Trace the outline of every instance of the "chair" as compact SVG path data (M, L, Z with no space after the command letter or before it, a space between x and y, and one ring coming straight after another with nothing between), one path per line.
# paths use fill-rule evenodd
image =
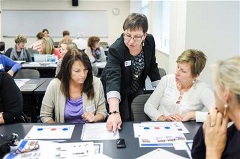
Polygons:
M53 42L54 48L58 48L59 42Z
M150 96L152 94L141 94L134 98L134 100L133 100L131 105L132 113L132 118L134 122L150 121L152 120L145 114L144 109L144 105Z
M23 123L28 123L29 120L27 116L22 112L20 118L20 122Z
M40 78L40 74L38 70L32 69L22 69L20 70L15 74L14 79L21 79L25 78L30 79L36 79Z
M145 85L144 94L151 94L154 90L155 88L152 87L151 81L149 77L147 77L145 81ZM157 68L159 69L159 73L161 78L166 75L166 71L162 68Z
M5 51L5 42L0 42L0 51L6 52Z
M100 47L104 48L102 49L106 49L110 46L108 46L108 42L99 42Z
M161 78L166 75L166 71L162 68L158 68L159 70L160 76Z

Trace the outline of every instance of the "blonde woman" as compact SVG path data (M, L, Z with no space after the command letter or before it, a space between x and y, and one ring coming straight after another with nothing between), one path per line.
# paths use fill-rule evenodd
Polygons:
M194 138L192 149L192 158L195 159L233 159L239 159L240 157L240 100L240 56L230 58L224 61L220 61L215 64L213 75L214 75L214 81L215 85L214 94L215 98L216 108L211 110L209 115L208 115L207 119L197 133ZM234 123L228 127L228 122L229 120Z
M39 49L39 53L44 54L52 54L56 55L59 60L61 57L60 53L58 49L54 48L53 42L52 42L51 38L47 37L43 37L42 40L42 46L40 50Z
M65 54L69 51L74 48L77 49L77 48L76 44L69 42L63 42L60 46L59 50L61 55L61 58L58 60L55 74L57 75L59 73L62 62L62 60Z
M204 53L199 50L190 49L185 51L178 57L177 61L177 66L175 74L170 74L163 77L157 87L151 95L145 105L144 110L147 115L154 121L182 121L195 120L198 122L202 122L206 120L207 112L200 111L205 107L209 110L214 104L214 100L213 93L210 89L207 84L197 79L204 68L206 63L206 57Z

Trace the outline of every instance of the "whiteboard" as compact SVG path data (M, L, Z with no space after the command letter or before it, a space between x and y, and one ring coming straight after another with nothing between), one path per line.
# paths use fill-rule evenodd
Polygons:
M101 37L108 37L108 23L107 12L102 10L90 11L71 11L63 10L65 11L55 10L24 10L26 11L20 10L2 10L2 36L7 37L15 36L19 34L22 34L28 37L35 36L44 29L48 29L51 37L62 37L62 33L64 30L68 30L71 36L76 36L81 34L85 37L93 36L93 35Z

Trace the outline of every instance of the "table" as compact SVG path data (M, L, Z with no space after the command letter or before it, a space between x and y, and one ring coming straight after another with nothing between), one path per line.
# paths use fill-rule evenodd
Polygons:
M133 126L133 122L124 122L122 125L122 129L120 132L120 137L125 139L126 144L126 148L121 149L117 149L116 146L116 141L114 140L105 140L101 141L99 140L93 142L99 142L103 143L103 153L108 156L115 159L116 158L121 158L121 159L125 158L130 159L139 157L151 151L157 149L155 148L143 148L139 147L138 138L134 138ZM1 125L0 128L0 134L7 134L16 133L19 135L20 139L24 138L25 136L32 127L33 125L37 125L41 124L44 125L48 125L50 124L36 123L17 123L19 124ZM191 133L185 135L188 140L193 139L194 136L201 124L194 121L190 121L188 122L184 122L184 124L189 131ZM81 142L80 138L83 126L83 124L74 124L75 126L72 136L73 137L65 142ZM164 149L179 155L185 157L189 158L187 152L184 150L177 150L177 151L172 147L167 147L169 148L164 148ZM61 124L56 124L59 125Z
M38 70L40 74L40 78L51 78L55 77L55 74L57 65L56 63L46 62L26 62L22 64L22 69L34 69Z
M30 112L31 120L32 122L36 122L37 121L36 112L37 109L36 109L39 102L39 101L36 95L35 94L35 90L39 88L40 86L40 88L44 87L42 85L46 82L47 84L47 86L52 79L53 78L41 78L37 79L31 79L25 83L21 88L20 86L20 90L23 96L23 109L24 113L29 112ZM26 86L30 84L36 84L35 87L29 88L30 87ZM45 92L47 87L46 85L45 85L44 84ZM18 80L22 80L20 79L15 79L15 81Z

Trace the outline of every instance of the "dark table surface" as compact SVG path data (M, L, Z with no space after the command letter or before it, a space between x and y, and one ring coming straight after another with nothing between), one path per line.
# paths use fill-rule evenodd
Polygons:
M117 148L116 145L116 141L114 140L93 141L99 143L99 142L103 143L103 153L108 156L112 158L119 158L130 159L139 157L147 153L156 149L158 148L154 147L156 148L148 147L139 147L139 143L138 138L134 138L133 123L134 122L125 122L122 124L122 128L119 134L120 138L124 138L126 143L126 148ZM25 136L32 127L34 125L48 125L50 124L36 123L21 123L19 124L1 125L0 128L0 134L7 134L16 133L19 135L20 139L24 138ZM188 140L192 140L194 136L201 124L194 121L189 121L191 122L184 122L184 124L189 131L190 132L189 134L185 134L185 136ZM66 140L66 142L81 142L81 138L80 140L83 124L74 124L75 126L71 139ZM164 149L184 157L189 158L187 152L184 150L176 150L172 147L167 147L169 148L162 148ZM67 123L63 124L66 125ZM59 125L61 124L56 124Z

